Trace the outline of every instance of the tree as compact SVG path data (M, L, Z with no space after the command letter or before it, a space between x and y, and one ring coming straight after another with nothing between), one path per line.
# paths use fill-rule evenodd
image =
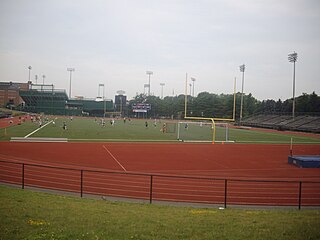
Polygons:
M232 118L233 114L233 108L234 94L215 94L207 92L200 92L197 97L187 96L188 103L187 116L226 118ZM172 118L177 118L179 119L184 117L185 95L182 94L178 96L168 96L163 99L155 96L147 96L143 94L139 94L129 101L129 106L128 110L132 115L132 104L137 103L147 103L151 104L151 110L147 116L157 118L161 117ZM271 99L259 101L250 93L244 96L243 113L243 117L247 117L257 113L269 113L273 112L280 113L292 113L292 99L288 99L282 102L280 98L278 101ZM320 112L320 98L314 91L311 95L305 93L296 98L296 111L304 113L315 112ZM239 119L240 111L240 103L241 93L236 93L236 119Z

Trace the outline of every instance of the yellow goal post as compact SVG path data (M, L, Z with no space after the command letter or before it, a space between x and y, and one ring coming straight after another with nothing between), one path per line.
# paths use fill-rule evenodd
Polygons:
M188 83L188 75L186 72L185 90L185 104L184 119L197 120L208 120L212 122L213 133L212 138L212 144L216 143L215 142L216 132L216 126L215 121L222 121L233 122L235 121L236 105L236 77L234 80L234 99L233 110L233 114L232 118L217 118L211 117L213 118L197 117L193 117L187 116L187 109L188 97L187 93Z

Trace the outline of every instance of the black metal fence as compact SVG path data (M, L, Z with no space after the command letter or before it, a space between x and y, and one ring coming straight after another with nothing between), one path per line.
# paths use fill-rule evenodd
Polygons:
M129 198L145 200L151 203L154 201L166 201L196 203L216 204L225 207L232 205L288 206L295 206L299 209L304 206L320 206L320 182L314 181L285 181L214 178L157 174L151 174L128 172L107 171L76 168L68 168L56 166L50 166L38 164L20 163L0 160L0 182L18 185L23 189L27 186L32 187L57 190L77 193L82 197L86 194Z

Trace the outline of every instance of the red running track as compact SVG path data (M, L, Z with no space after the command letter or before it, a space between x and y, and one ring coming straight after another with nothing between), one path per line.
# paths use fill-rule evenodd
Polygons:
M30 116L26 115L22 115L24 116L19 116L7 118L4 118L0 119L0 129L2 128L6 128L12 126L20 124L28 120L30 120Z
M76 192L81 191L85 194L92 194L158 200L192 202L224 204L225 200L229 204L258 205L284 205L297 206L301 196L300 205L305 206L320 206L320 169L303 169L287 164L289 145L249 145L233 144L229 145L191 144L117 143L22 143L0 142L0 159L10 161L11 163L0 162L0 181L9 183L22 184L22 164L13 164L11 162L24 163L24 186L30 186ZM320 145L294 145L294 155L320 155ZM45 166L69 168L65 169L49 168ZM43 166L27 165L30 164L43 165Z

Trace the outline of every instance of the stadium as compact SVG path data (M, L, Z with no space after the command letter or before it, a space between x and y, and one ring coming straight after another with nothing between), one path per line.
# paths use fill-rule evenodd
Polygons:
M65 91L54 89L53 85L35 85L31 83L28 90L19 90L19 95L23 101L23 109L27 114L10 119L4 118L1 122L5 125L1 129L1 150L2 167L1 181L13 184L21 184L21 188L30 187L42 188L77 193L81 196L90 195L109 197L130 198L152 202L156 201L183 202L201 204L215 204L223 207L240 205L269 206L315 207L320 205L319 161L316 157L319 153L318 117L300 116L293 119L289 116L260 115L244 119L240 124L234 124L236 116L236 93L234 93L234 106L227 111L233 115L228 118L186 116L193 111L191 103L197 101L186 93L183 119L150 118L152 105L148 103L135 103L129 108L133 111L124 115L126 103L120 112L116 112L112 101L84 99L69 99ZM290 163L298 161L288 160L288 156L312 155L313 169L309 169L309 163L298 165L302 170ZM296 131L275 130L279 123L287 122L283 126L288 128L296 125Z
M2 0L0 6L2 36L0 42L0 239L215 239L320 239L320 100L317 74L319 67L319 36L320 6L316 1L291 2L287 1L256 2L252 1L147 1L14 1Z
M175 204L224 209L242 207L312 209L320 207L320 183L319 172L320 138L318 134L319 126L319 117L306 115L299 116L293 119L289 115L265 114L244 118L242 122L236 121L236 93L233 94L234 100L233 108L227 110L228 117L208 117L204 114L195 117L195 103L197 99L185 94L184 99L185 103L181 118L152 118L153 105L145 101L127 106L125 96L116 96L115 102L119 103L119 97L126 103L117 110L111 100L99 99L69 99L64 90L56 90L53 85L35 85L31 83L27 89L19 90L19 96L24 102L16 107L19 111L3 110L3 117L0 121L0 180L2 184L27 189L47 191L63 194L70 194L85 198L100 198L113 201L137 201L142 203Z

